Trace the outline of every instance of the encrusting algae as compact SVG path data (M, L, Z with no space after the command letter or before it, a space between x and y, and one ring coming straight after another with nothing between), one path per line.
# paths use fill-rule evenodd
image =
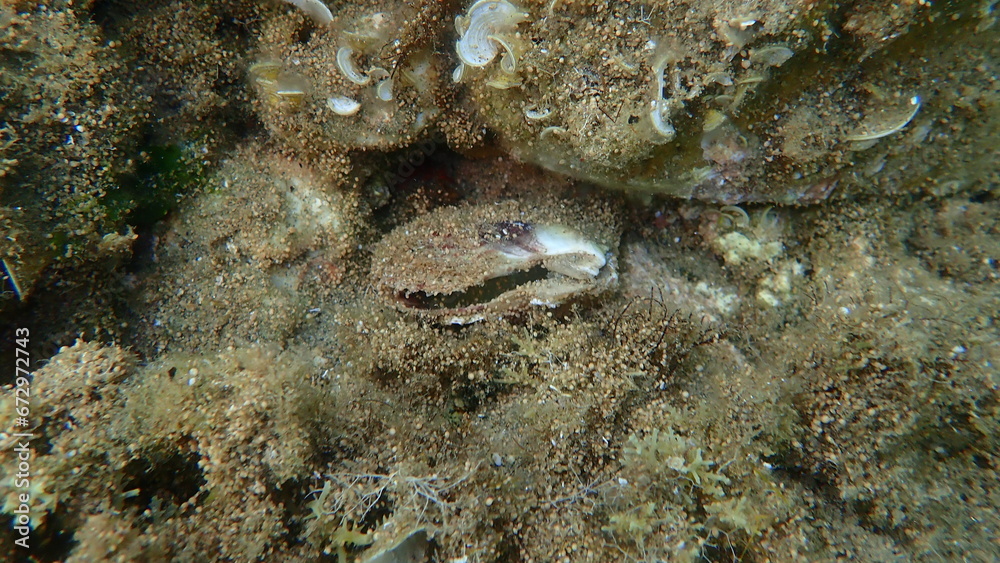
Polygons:
M0 326L7 358L23 359L0 384L0 552L32 561L283 561L505 563L541 561L993 561L1000 558L997 475L1000 464L1000 271L996 2L846 2L679 0L674 2L526 0L326 2L321 0L120 3L60 0L43 4L12 1L0 6Z

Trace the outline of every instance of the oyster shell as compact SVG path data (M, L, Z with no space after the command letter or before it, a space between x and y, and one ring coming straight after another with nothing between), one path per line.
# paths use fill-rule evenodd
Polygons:
M608 213L596 211L599 218L590 218L580 209L571 206L531 208L515 200L496 203L439 209L395 229L380 242L374 253L372 277L381 294L401 310L442 319L451 324L468 324L516 310L541 305L553 307L573 297L601 292L617 283L617 261L613 251L617 246L617 221Z

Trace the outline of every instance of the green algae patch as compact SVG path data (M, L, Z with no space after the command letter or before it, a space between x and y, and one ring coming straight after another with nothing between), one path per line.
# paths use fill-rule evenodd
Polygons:
M142 228L148 227L167 216L184 198L192 195L205 186L210 164L203 156L197 154L193 145L170 144L159 146L147 146L140 151L141 158L134 171L120 177L117 188L107 193L102 202L108 209L108 217L111 224L126 224Z

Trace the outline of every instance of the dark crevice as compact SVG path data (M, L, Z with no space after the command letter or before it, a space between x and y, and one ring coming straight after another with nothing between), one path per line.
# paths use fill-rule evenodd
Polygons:
M184 452L178 451L162 459L154 460L146 457L137 459L127 464L123 470L125 491L138 491L127 499L126 506L136 506L141 511L150 510L154 518L164 507L171 506L175 508L192 498L200 492L206 481L198 464L199 456L194 452Z
M503 294L533 282L545 280L549 273L543 266L539 265L527 270L515 272L511 274L490 279L479 285L463 290L441 295L429 295L421 291L409 293L404 291L397 294L397 299L409 308L423 310L460 309L476 305L488 303Z

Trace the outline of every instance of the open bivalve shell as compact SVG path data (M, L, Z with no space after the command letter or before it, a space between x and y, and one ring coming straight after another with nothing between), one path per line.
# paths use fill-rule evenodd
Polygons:
M618 243L618 222L610 213L599 211L589 219L583 209L569 205L530 207L515 200L496 203L439 209L396 228L380 242L374 253L372 277L381 294L400 310L437 318L450 324L467 324L536 306L554 307L574 297L601 292L615 285L618 280L616 250Z

